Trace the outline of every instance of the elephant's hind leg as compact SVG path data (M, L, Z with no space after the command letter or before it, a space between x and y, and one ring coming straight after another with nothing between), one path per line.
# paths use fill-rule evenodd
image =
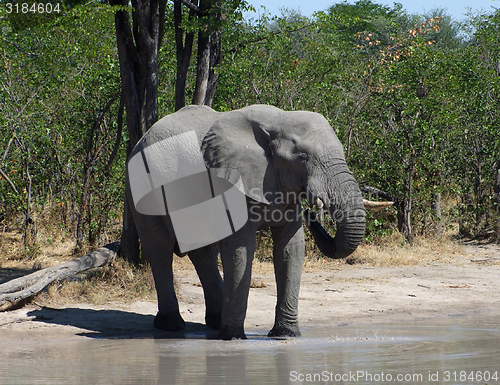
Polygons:
M271 228L274 245L273 256L277 289L277 301L274 327L268 334L269 337L297 337L301 335L298 324L298 302L301 276L305 251L305 244L302 220L298 221L290 222L280 227Z
M185 322L180 314L178 302L175 291L173 281L172 263L173 257L173 251L167 247L163 252L161 258L154 257L150 262L156 287L158 303L158 312L154 320L154 327L160 329L168 331L177 331L185 329Z
M203 288L206 307L206 312L205 319L206 325L214 329L220 330L223 300L223 282L217 264L217 260L219 249L218 244L213 244L202 248L190 251L188 254L192 262L195 267Z
M172 265L175 242L173 235L173 231L168 231L168 225L165 217L144 216L138 213L135 218L141 242L142 249L146 259L150 264L154 279L158 302L158 312L154 320L154 327L168 331L178 331L185 329L185 322L180 314L178 302L174 288Z

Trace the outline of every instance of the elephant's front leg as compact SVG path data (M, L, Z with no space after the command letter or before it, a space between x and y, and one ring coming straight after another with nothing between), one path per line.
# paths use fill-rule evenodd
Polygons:
M254 255L256 239L256 233L252 222L248 220L247 224L234 234L220 242L220 249L224 275L223 306L221 325L219 338L224 340L239 339L247 339L244 330L244 322L246 314L251 277L252 260Z
M190 251L188 254L196 269L202 285L204 293L206 309L205 321L207 326L216 329L220 329L222 308L223 304L223 282L218 269L217 262L219 251L217 244L212 244L202 248Z
M297 337L301 335L298 324L298 302L301 276L305 251L305 245L304 234L302 224L302 219L300 215L294 215L294 220L286 223L284 226L271 228L274 246L273 256L277 289L277 301L274 326L268 334L269 337L280 337L284 336Z

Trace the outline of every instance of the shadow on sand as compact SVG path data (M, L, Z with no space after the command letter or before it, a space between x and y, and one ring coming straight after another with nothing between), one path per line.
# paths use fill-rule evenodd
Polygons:
M19 268L0 268L0 284L2 284L14 279L33 273L35 270L31 269Z
M85 336L91 338L118 339L138 339L142 338L161 339L216 339L218 335L218 331L207 327L203 324L197 323L187 322L185 330L174 332L163 331L154 328L153 325L154 316L119 310L100 310L81 308L67 308L57 309L45 307L26 313L30 317L34 317L32 321L83 329L80 331L75 331L75 335Z

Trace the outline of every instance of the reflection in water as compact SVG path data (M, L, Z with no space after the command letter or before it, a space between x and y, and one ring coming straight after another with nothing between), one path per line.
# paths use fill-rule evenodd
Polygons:
M21 342L15 345L0 344L0 384L191 384L195 385L321 383L345 383L368 384L387 382L415 384L419 383L446 384L454 383L467 384L488 382L460 378L462 373L480 372L483 376L500 371L498 358L500 351L500 319L475 315L413 322L395 325L343 326L303 331L303 338L288 340L271 340L252 333L247 341L222 341L190 338L184 339L140 338L122 339L91 338L68 342Z

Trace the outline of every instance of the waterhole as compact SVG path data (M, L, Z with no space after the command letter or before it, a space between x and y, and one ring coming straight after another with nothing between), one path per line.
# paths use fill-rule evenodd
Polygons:
M245 341L220 341L206 338L212 336L201 331L187 332L183 338L166 338L160 333L153 336L129 335L125 338L94 336L69 341L23 342L16 344L0 344L0 384L148 384L189 385L254 384L371 384L390 383L401 384L500 384L500 317L475 314L393 324L359 325L335 325L304 330L301 339L266 339L264 330L247 330L249 339Z

